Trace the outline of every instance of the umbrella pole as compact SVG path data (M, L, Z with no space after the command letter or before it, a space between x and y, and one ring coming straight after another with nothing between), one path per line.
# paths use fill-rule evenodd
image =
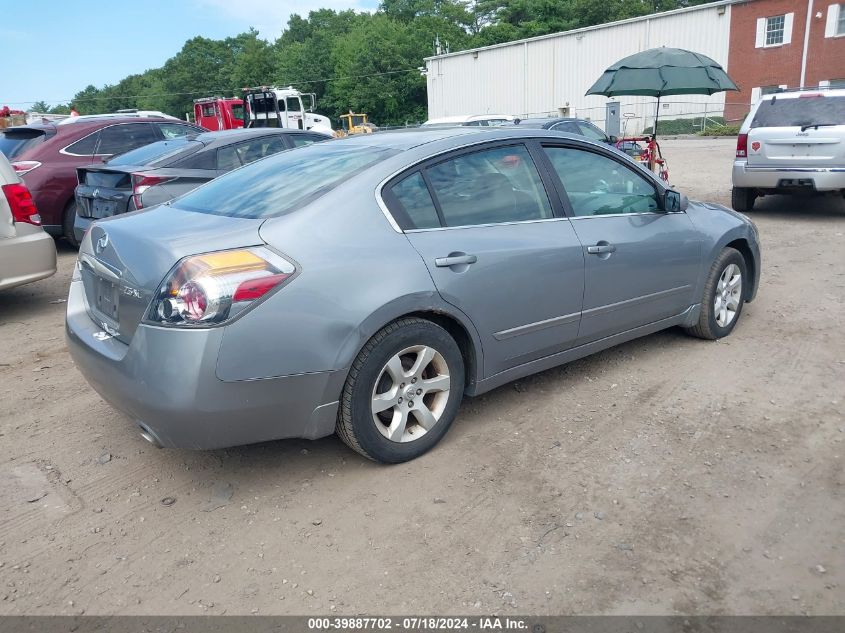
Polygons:
M659 117L660 99L660 95L657 95L657 101L656 108L654 125L652 137L652 142L655 146L655 151L650 152L650 163L649 167L651 171L654 171L655 166L656 152L656 144L658 121Z

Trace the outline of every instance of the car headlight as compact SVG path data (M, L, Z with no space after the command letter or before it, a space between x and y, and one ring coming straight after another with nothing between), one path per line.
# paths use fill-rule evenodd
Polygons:
M152 303L146 320L158 324L176 326L210 326L230 320L280 287L296 273L296 266L285 258L263 247L250 248L215 252L187 257L178 262L165 278Z

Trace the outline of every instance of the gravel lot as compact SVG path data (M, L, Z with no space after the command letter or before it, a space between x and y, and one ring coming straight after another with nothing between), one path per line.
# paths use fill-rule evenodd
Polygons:
M843 459L845 376L845 200L764 199L752 216L762 233L764 265L761 289L731 337L717 344L694 340L677 329L656 334L466 401L451 432L433 452L412 463L388 467L365 461L332 437L317 442L287 441L205 453L151 448L127 421L89 389L65 351L62 304L76 253L60 245L59 273L51 279L0 294L0 614L315 614L319 613L748 614L845 614L845 517ZM664 141L673 182L692 197L728 203L734 139Z

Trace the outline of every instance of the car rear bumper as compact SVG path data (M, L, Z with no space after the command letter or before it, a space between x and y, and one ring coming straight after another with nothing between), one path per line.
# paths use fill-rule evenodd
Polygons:
M28 283L51 276L56 272L56 250L55 243L52 237L39 227L18 222L15 226L17 237L0 239L0 290Z
M769 189L789 189L804 188L819 191L828 191L845 190L845 167L804 168L770 167L758 167L748 166L746 161L734 161L732 180L734 187ZM784 184L784 181L797 184Z
M83 287L81 281L72 281L67 307L66 336L69 349L76 365L91 385L107 402L128 415L141 431L157 444L172 448L212 449L292 437L314 439L334 433L339 396L346 375L343 371L322 372L246 381L223 381L216 377L216 366L224 328L188 330L142 325L138 327L129 345L109 337L89 316L86 310Z

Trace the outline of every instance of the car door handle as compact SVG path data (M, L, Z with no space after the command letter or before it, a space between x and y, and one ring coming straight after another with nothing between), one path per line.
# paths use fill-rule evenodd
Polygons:
M612 253L616 251L616 246L611 244L598 244L594 246L588 246L586 251L590 254L595 254Z
M445 257L440 257L435 259L435 265L438 267L449 267L457 265L467 265L477 263L477 256L465 254L456 255L458 254Z

